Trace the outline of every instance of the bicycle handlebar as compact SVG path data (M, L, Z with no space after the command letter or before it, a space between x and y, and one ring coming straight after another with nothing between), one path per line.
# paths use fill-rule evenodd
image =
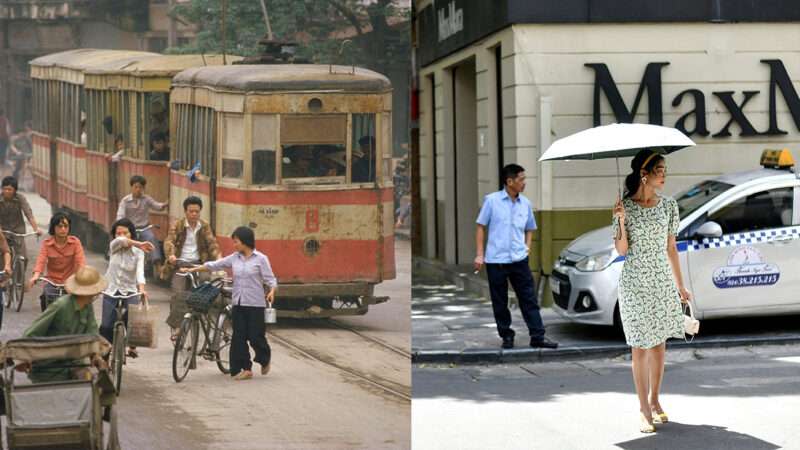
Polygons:
M140 233L144 231L148 230L152 228L160 229L160 226L156 224L150 224L142 228L137 228L135 229L137 233Z
M144 294L138 292L136 293L125 295L117 295L103 294L111 298L118 299L125 299L143 295Z
M3 231L4 234L11 235L17 237L27 237L29 236L38 235L38 233L34 232L25 233L21 234L10 231L4 230Z
M46 282L54 287L59 288L63 288L66 286L63 284L58 284L49 279L45 277L39 277L37 281L42 281Z

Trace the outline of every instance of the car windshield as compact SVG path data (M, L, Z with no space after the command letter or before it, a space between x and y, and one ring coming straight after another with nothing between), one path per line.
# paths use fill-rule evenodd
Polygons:
M733 187L733 185L713 180L706 180L680 193L675 197L679 208L679 216L683 218L689 215L703 205L724 192Z

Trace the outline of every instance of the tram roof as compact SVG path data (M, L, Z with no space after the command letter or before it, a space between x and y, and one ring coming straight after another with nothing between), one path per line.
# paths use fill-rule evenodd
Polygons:
M181 71L191 67L220 66L224 63L222 55L201 55L197 54L179 55L166 55L152 54L152 56L130 60L125 64L120 64L116 61L96 65L86 70L87 74L97 75L102 74L120 74L132 76L166 76L171 77ZM227 64L242 59L242 57L227 55L226 60Z
M85 71L98 66L108 66L115 65L119 67L123 67L133 61L144 58L158 56L158 54L150 52L117 50L95 49L75 49L51 54L36 58L30 62L30 65L41 67L62 67L70 69Z
M209 67L196 67L185 70L176 75L173 80L173 86L183 86L206 87L247 92L262 91L334 91L357 92L384 92L391 89L391 84L387 77L371 70L356 67L354 74L352 66L336 66L304 64L287 64L283 65L240 65Z

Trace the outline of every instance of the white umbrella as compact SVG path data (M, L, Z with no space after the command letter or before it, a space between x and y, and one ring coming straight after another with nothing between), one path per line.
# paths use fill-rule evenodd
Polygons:
M581 159L585 160L617 158L617 176L619 183L619 163L618 158L634 156L642 149L649 148L663 154L667 154L689 146L695 146L694 142L680 131L676 129L662 126L646 124L630 124L624 123L596 127L582 131L560 139L553 143L538 160L540 161Z

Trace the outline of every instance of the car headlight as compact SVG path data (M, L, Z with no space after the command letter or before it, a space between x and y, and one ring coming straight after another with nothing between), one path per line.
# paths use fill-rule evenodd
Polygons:
M613 249L608 251L585 257L576 263L576 268L581 271L591 272L604 270L614 261L617 256L617 252Z

